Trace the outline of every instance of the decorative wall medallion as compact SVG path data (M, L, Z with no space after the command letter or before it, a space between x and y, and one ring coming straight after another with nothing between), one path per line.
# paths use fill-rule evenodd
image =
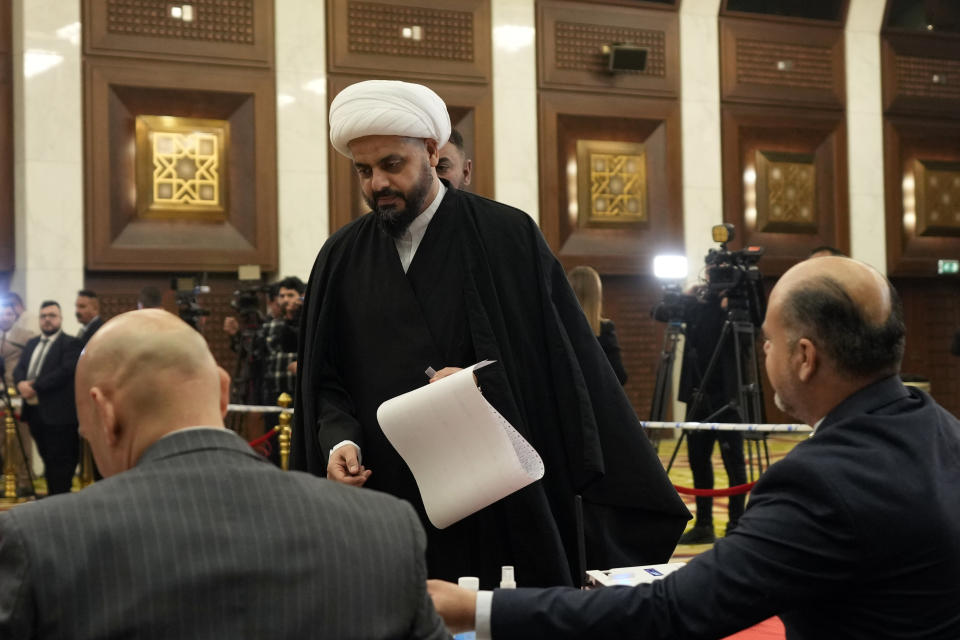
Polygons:
M960 235L960 162L927 161L918 159L914 161L916 234L930 236L947 235L951 236Z
M640 143L609 141L577 140L578 209L580 226L604 225L614 223L643 224L648 221L647 202L646 157L645 146Z
M815 159L814 154L778 152L757 150L755 154L756 168L756 190L757 230L763 232L814 233L818 227Z
M136 191L137 213L140 218L185 220L218 222L226 219L228 210L227 153L229 146L230 124L225 120L219 120L140 115L136 117L136 162L137 186Z

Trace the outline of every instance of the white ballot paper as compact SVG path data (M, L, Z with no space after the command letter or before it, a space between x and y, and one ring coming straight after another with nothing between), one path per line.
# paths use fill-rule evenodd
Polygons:
M545 471L543 461L531 445L485 399L474 381L473 371L493 362L483 361L435 382L386 401L378 407L377 417L383 432L410 468L418 485L429 519L438 528L442 529L543 477Z

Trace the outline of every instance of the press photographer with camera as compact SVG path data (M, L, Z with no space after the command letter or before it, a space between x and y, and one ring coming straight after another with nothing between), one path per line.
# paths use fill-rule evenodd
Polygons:
M264 324L261 332L264 348L264 365L263 404L275 404L278 396L285 392L294 397L296 385L296 364L300 316L305 285L302 280L294 276L289 276L278 282L278 293L276 298L279 312L278 317Z
M705 258L704 283L693 286L683 294L669 293L652 315L661 322L679 321L685 324L685 344L677 399L687 404L686 421L740 423L763 422L763 411L755 343L755 328L762 325L765 309L761 275L757 265L763 250L753 246L737 251L729 251L725 244L733 239L733 225L721 225L714 229L714 239L722 243L719 249L711 249ZM689 431L685 432L694 487L698 489L714 489L714 476L711 458L714 444L719 443L721 456L731 487L747 483L743 433L735 431ZM716 536L713 523L713 497L699 495L696 499L696 524L680 538L679 544L701 544L714 542ZM727 534L736 527L745 506L745 495L729 496Z

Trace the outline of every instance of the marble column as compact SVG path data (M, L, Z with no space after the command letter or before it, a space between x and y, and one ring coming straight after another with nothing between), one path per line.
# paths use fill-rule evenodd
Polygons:
M55 299L63 306L64 331L73 334L79 327L74 315L75 292L83 286L84 270L81 59L80 42L80 3L57 0L13 0L14 69L14 179L16 268L10 287L22 295L27 309L37 313L42 300Z
M306 279L321 245L328 236L328 148L325 4L310 0L277 2L275 9L275 49L278 110L277 119L279 276L295 275Z
M885 274L886 268L885 209L883 169L883 142L881 62L879 33L885 4L874 0L850 0L845 36L849 187L851 256L872 265Z

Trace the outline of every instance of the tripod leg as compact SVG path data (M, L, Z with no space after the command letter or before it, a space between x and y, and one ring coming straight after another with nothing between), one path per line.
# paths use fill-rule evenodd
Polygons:
M667 473L671 470L680 448L686 435L686 431L682 429L680 438L678 438L677 442L666 469Z

